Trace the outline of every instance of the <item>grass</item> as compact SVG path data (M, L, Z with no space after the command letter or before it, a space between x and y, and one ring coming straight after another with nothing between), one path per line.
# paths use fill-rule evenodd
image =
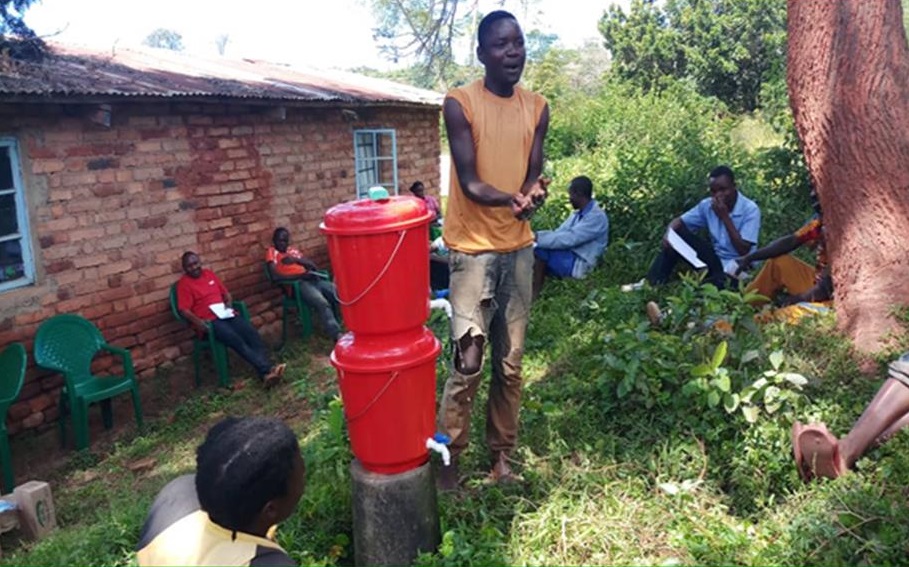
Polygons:
M756 329L748 326L750 309L732 296L699 293L690 281L633 293L619 293L618 284L638 279L643 260L635 246L612 245L602 265L585 281L549 281L533 312L527 340L521 438L514 460L526 482L516 486L489 486L482 481L488 464L483 444L485 390L478 397L471 445L461 466L468 478L462 491L441 495L439 505L444 537L438 553L421 555L419 565L728 564L757 565L803 565L904 564L909 548L909 513L905 489L909 484L909 435L901 434L860 461L858 472L833 482L800 483L789 453L789 427L793 419L824 419L834 432L846 432L880 382L862 377L848 343L836 334L831 318L818 318L796 328L773 324ZM207 427L224 414L256 413L282 416L299 433L308 467L307 491L296 513L279 531L279 541L298 562L319 565L352 563L348 442L331 369L322 357L310 356L304 344L283 354L290 367L287 382L270 394L252 386L233 392L202 390L153 421L142 436L127 437L101 452L74 454L52 479L61 530L33 546L5 538L2 565L84 564L123 565L134 561L132 550L151 498L169 479L192 469L193 452ZM771 353L780 352L781 369L808 378L804 390L779 388L792 394L777 408L763 400L755 423L709 402L709 390L692 389L694 369L712 356L721 342L729 349L719 368L731 378L730 392L740 391L771 368ZM651 298L673 308L672 324L655 330L645 322L643 306ZM696 323L724 313L734 318L730 335ZM444 315L434 313L429 326L444 340L448 329ZM127 465L149 456L156 461L152 470L133 474ZM439 360L439 389L446 374L446 360Z

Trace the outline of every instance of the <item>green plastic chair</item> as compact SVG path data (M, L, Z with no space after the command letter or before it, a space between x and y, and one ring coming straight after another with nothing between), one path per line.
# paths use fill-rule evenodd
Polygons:
M143 427L142 414L138 386L131 356L127 350L108 344L96 326L81 316L73 314L64 314L55 316L43 322L38 328L35 340L34 351L35 360L40 367L64 374L64 387L60 397L60 423L61 440L65 444L65 417L68 408L72 415L76 449L86 449L89 443L88 410L91 403L100 402L104 427L109 430L113 425L111 398L130 391L138 429ZM102 350L120 357L123 367L123 375L94 376L91 371L92 360Z
M0 463L3 469L3 485L4 493L12 492L15 486L12 464L12 459L6 424L6 415L11 404L18 398L24 379L27 361L26 349L19 343L11 343L0 354Z
M212 359L220 387L230 387L231 381L228 365L229 358L226 346L215 338L210 322L205 324L208 330L204 336L198 336L194 330L193 359L195 374L195 384L198 388L201 384L201 378L200 369L202 353L206 350L212 352ZM171 286L169 298L171 310L176 319L188 325L188 321L180 314L177 303L176 282ZM248 322L250 318L246 304L241 301L234 301L232 307Z
M287 333L288 316L290 311L295 311L302 330L303 339L309 337L313 332L312 316L309 308L302 299L299 279L290 279L274 278L269 267L267 260L264 264L264 271L269 282L281 288L282 292L282 332L280 348L285 344ZM320 271L314 273L325 279L329 279L328 273Z

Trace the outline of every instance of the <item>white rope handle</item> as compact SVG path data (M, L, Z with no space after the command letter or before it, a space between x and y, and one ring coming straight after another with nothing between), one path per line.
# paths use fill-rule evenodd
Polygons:
M343 301L338 295L336 290L335 294L335 298L342 306L351 306L359 301L374 287L375 287L387 271L398 252L409 229L406 229L401 231L399 238L393 250L386 263L374 280L357 296L353 299L349 301Z

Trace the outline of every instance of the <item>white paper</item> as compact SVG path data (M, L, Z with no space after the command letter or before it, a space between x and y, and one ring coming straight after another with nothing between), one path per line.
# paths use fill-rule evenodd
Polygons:
M217 303L209 306L210 310L220 319L229 319L234 317L235 313L232 308L226 307L224 303Z
M695 268L700 269L706 267L706 265L697 255L694 249L686 242L682 238L679 234L670 227L667 232L667 239L672 248L682 256L684 260L685 260Z

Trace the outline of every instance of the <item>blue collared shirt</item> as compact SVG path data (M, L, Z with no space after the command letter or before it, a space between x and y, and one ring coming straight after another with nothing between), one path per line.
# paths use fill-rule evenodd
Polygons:
M536 232L536 245L544 249L565 250L571 250L575 256L575 261L571 277L579 278L583 277L592 270L607 247L609 223L608 217L595 201L591 200L584 208L571 214L556 230L542 230Z
M742 255L736 249L723 222L713 210L711 197L707 197L681 216L681 220L690 231L694 232L704 229L708 231L714 249L726 270L738 267L734 260ZM733 223L742 239L752 244L751 251L755 250L759 235L761 220L761 214L758 205L739 192L734 206L730 214Z

